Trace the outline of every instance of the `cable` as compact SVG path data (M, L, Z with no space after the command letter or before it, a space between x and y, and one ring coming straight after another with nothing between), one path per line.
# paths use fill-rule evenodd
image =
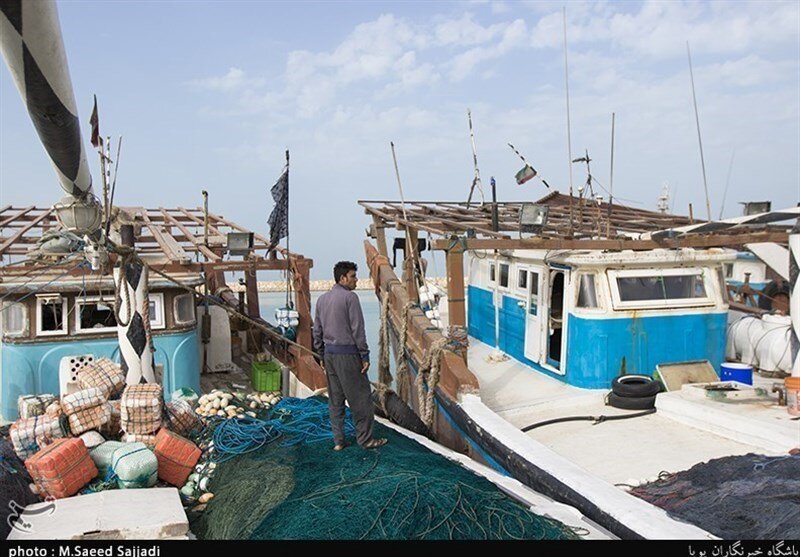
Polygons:
M608 416L604 415L596 416L576 416L552 419L536 423L525 427L521 429L522 432L526 432L536 428L557 423L576 421L593 421L595 425L607 421L619 420L639 417L655 413L657 409L653 408L648 410L631 414Z

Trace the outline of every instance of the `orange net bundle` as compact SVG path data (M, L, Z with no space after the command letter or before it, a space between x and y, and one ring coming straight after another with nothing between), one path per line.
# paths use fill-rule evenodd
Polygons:
M160 385L151 383L128 386L123 393L121 401L121 429L128 434L154 434L161 426L163 404L162 399L162 390Z
M104 405L109 409L110 417L109 421L101 427L100 432L105 437L109 439L117 439L121 433L121 400L113 400L108 402Z
M76 438L58 439L26 461L25 465L39 490L40 494L45 497L63 498L72 496L98 475L98 471L83 441L77 437Z
M120 365L107 358L101 358L87 365L78 373L78 384L83 389L94 387L100 388L104 393L106 399L111 398L117 398L124 391L126 384L125 380L126 376Z
M111 417L111 410L106 403L101 405L78 411L68 416L68 421L70 429L73 435L79 435L87 431L98 430L110 421Z
M68 415L74 414L80 411L99 406L108 400L103 390L97 387L90 387L62 397L61 402L61 406L64 413Z
M166 429L161 429L156 437L155 452L158 462L158 478L177 487L183 486L201 456L201 451L194 443Z

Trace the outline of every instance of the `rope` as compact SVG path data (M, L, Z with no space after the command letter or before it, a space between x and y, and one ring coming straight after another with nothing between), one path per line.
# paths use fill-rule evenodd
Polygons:
M224 419L214 428L213 439L215 451L214 461L218 463L224 462L234 457L254 451L278 438L281 434L277 429L275 420L266 421L255 418L245 417L241 418Z
M399 348L396 355L397 361L397 388L398 396L407 403L410 399L411 381L410 374L408 370L408 361L405 354L405 348L407 340L410 317L410 310L416 305L412 302L408 302L403 309L400 336L398 346Z
M433 422L435 405L434 400L435 394L435 390L438 384L440 376L440 366L442 353L448 341L447 337L443 337L433 342L423 358L416 379L419 412L423 422L431 429Z
M390 348L389 329L388 325L389 319L389 291L383 291L381 297L381 306L379 340L378 382L382 385L390 388L393 380L390 370Z

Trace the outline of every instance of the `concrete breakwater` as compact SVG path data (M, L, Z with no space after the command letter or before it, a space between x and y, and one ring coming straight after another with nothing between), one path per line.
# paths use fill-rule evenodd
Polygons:
M286 288L286 281L259 281L258 286L258 292L285 292ZM334 285L334 281L331 279L327 280L314 280L310 281L310 291L327 291ZM372 290L374 287L372 280L367 278L363 278L358 280L357 290ZM429 281L433 281L436 285L444 289L446 288L446 278L442 277L428 278ZM237 284L231 284L230 287L235 292L244 291L244 286Z

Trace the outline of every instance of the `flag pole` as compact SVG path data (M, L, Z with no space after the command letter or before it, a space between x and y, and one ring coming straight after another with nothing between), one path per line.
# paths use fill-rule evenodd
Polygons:
M286 160L286 180L287 184L286 191L286 228L287 232L286 239L287 265L286 278L287 278L286 295L286 308L293 307L294 306L290 306L290 295L291 283L290 279L291 271L291 261L289 225L289 169L290 157L288 148L285 152Z

